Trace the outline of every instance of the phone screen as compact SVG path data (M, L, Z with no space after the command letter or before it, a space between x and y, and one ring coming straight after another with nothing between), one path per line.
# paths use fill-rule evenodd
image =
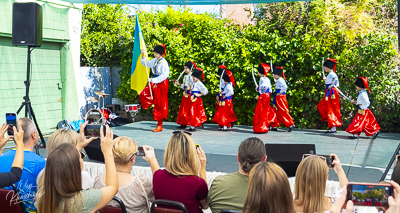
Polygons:
M16 113L6 113L6 121L8 126L7 133L10 136L14 135L13 127L16 126L17 120L16 122L17 117Z
M388 200L389 196L393 196L393 187L390 185L365 184L364 184L348 184L348 189L347 200L352 200L354 204L354 205L365 206L377 206L388 207Z
M100 137L100 131L101 125L99 124L88 124L85 129L85 136L92 137Z
M138 156L145 156L144 149L143 151L143 147L138 147Z

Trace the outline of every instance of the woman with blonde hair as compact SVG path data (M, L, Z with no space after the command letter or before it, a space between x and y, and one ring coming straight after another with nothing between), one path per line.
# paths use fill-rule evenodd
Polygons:
M332 206L332 202L331 198L325 196L326 183L328 178L329 169L326 162L326 159L321 156L313 155L307 157L302 160L298 167L296 172L295 189L295 196L294 205L296 212L311 213L329 213L329 210ZM338 176L340 184L342 188L346 186L348 182L346 175L341 165L339 158L334 154L330 155L334 157L334 161L331 163L334 165L333 169Z
M85 147L92 141L96 138L91 137L87 139L84 133L84 129L89 122L85 122L85 123L80 125L80 131L79 135L75 130L65 128L59 129L52 134L47 141L46 153L48 157L60 144L69 143L76 147L84 159L86 158L86 154L81 150ZM88 172L82 170L82 188L85 189L93 187L93 180ZM44 182L44 176L45 168L39 174L37 180L37 185L39 190L43 186Z
M153 189L152 184L152 180L149 178L141 176L135 176L131 174L134 163L138 154L138 145L136 141L128 137L119 137L114 140L114 144L112 150L117 171L119 184L119 189L116 195L119 198L123 201L126 207L128 212L134 212L139 213L146 212L150 212L148 203L154 201ZM101 174L96 177L93 188L100 188L104 187L107 180L105 174ZM119 205L117 202L113 201L109 203L112 206L118 207Z
M167 145L164 156L164 163L165 169L160 169L155 156L153 147L144 146L145 155L144 159L149 162L153 172L153 188L155 199L163 199L177 201L183 203L190 213L202 213L202 209L207 209L208 207L207 199L208 189L206 179L206 157L204 151L199 147L197 147L192 137L190 132L182 131L175 131Z
M243 213L295 213L293 206L293 199L288 178L285 172L279 166L274 163L268 162L260 162L252 169L250 173L248 191L247 195L246 200L243 207Z

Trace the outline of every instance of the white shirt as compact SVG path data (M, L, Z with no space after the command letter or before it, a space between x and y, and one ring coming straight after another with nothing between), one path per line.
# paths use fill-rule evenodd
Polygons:
M265 91L269 90L270 93L272 90L270 79L267 77L261 77L259 83L258 91L260 95L261 94L265 93Z
M358 96L357 99L357 105L359 105L362 110L364 110L368 108L370 104L369 98L366 90L361 90L363 91L360 91Z
M204 84L199 80L200 81L195 82L192 87L192 91L197 91L201 93L203 95L207 95L208 91Z
M332 71L332 72L329 73L326 78L325 84L328 85L336 85L334 86L339 87L339 81L338 77L336 73Z
M228 97L233 95L234 93L233 87L231 82L230 82L226 84L224 88L222 94L224 95L222 96Z
M189 75L185 75L183 81L182 85L181 83L181 88L185 90L186 90L186 86L189 86L190 89L193 85L194 84L193 79L190 73Z
M225 82L222 80L220 80L220 91L221 89L222 91L225 86Z
M287 85L285 81L281 76L276 82L275 85L275 90L280 90L280 94L281 92L282 94L286 92L287 88Z
M157 84L162 82L169 77L169 72L170 72L169 68L168 63L165 58L160 58L162 59L158 60L155 58L152 59L148 61L144 58L141 59L141 64L144 66L146 66L146 61L147 63L147 67L150 68L151 68L153 74L159 76L151 78L151 82Z

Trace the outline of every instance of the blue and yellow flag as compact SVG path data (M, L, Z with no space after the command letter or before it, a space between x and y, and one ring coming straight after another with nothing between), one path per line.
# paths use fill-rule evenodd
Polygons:
M131 72L131 89L136 90L140 95L140 92L144 89L147 84L148 72L148 68L147 68L140 63L142 56L141 50L146 50L146 48L142 32L139 23L138 17L136 14L135 34L134 39L133 54ZM144 56L147 58L147 55Z

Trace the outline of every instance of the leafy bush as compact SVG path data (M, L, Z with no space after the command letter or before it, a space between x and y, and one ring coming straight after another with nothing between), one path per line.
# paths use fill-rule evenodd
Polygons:
M396 67L398 63L395 30L377 30L382 23L389 23L393 18L393 14L382 6L372 12L370 3L358 4L346 4L336 0L326 1L319 0L310 2L283 3L260 5L256 12L254 25L238 25L228 20L220 20L208 14L195 14L188 10L178 11L169 8L165 11L148 12L139 12L139 18L149 54L155 45L162 43L166 45L166 58L170 66L170 80L177 78L183 69L183 65L187 60L192 60L205 71L205 84L210 93L202 99L210 122L215 111L214 104L219 82L215 74L218 66L225 60L225 64L234 74L236 82L234 101L234 109L238 118L238 124L252 125L252 119L257 95L250 70L259 63L273 61L275 65L284 66L288 88L288 103L296 124L300 128L323 128L327 125L322 123L316 106L323 96L325 87L321 74L321 57L329 57L338 59L337 71L340 81L340 89L351 97L357 98L353 83L358 76L369 76L371 91L371 108L383 130L389 132L399 132L400 117L399 82L400 73ZM123 6L85 4L85 26L82 37L82 65L93 66L117 66L121 68L121 77L122 83L118 90L117 96L128 103L139 103L137 92L130 89L130 73L135 19L128 16ZM176 121L182 94L181 90L170 82L169 95L169 121ZM343 126L347 127L355 114L357 108L346 100L341 101ZM151 115L151 110L142 110L140 114ZM387 11L384 15L378 11Z

